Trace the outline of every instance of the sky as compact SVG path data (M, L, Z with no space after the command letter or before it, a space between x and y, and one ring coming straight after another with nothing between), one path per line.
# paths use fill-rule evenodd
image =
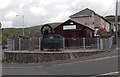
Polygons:
M102 16L113 15L115 14L115 0L0 0L0 21L2 24L2 28L12 28L12 27L16 28L23 27L23 23L24 25L24 27L28 27L32 26L41 25L48 23L61 22L63 22L69 19L69 16L86 8L88 8L94 11L98 14Z

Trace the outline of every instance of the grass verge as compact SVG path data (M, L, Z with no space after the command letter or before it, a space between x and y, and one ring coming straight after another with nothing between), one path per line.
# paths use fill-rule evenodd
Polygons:
M0 60L0 63L3 63L4 61L5 60Z

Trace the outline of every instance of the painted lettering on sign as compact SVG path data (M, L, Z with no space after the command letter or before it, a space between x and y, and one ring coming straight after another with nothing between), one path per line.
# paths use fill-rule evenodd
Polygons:
M67 26L63 26L63 30L65 30L76 29L76 25L65 25Z

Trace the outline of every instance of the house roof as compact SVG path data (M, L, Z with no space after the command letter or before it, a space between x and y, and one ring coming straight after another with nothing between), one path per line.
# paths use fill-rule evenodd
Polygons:
M90 15L96 14L96 13L88 8L85 9L74 14L69 17L71 18L75 18L87 16L92 16Z
M115 20L115 16L111 15L107 16L104 18L110 22L113 22L114 24ZM118 17L118 22L120 22L120 14Z
M54 28L54 29L63 24L69 21L79 24L85 27L86 28L90 29L90 30L94 31L94 30L82 24L81 23L71 19L68 19L68 20Z
M74 14L68 17L72 18L70 19L74 18L87 17L92 16L94 14L98 16L110 24L112 24L104 18L104 17L99 15L92 10L88 8L87 8Z

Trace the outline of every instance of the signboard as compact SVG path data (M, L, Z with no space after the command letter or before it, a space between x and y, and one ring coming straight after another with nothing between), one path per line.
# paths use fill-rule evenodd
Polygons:
M76 25L65 25L64 27L63 25L63 30L65 30L76 29Z

